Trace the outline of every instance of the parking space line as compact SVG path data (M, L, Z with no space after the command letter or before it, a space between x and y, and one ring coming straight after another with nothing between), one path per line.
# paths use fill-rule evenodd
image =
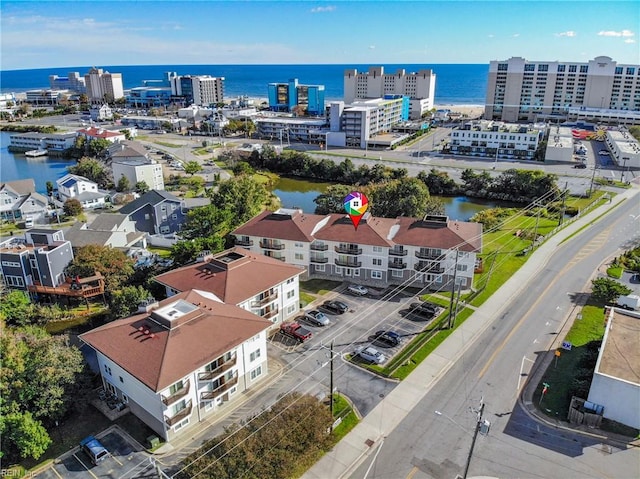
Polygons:
M73 456L87 471L88 472L92 475L94 479L99 479L84 463L74 452Z
M64 479L62 475L61 476L55 468L55 466L54 464L51 468L51 469L58 478L63 479Z
M123 466L123 463L118 460L114 455L110 454L111 457L119 464L121 465L119 466Z

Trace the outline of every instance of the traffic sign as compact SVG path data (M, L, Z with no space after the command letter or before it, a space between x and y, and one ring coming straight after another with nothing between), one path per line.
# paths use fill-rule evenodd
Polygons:
M569 350L573 349L572 348L572 343L567 341L563 341L562 344L562 349Z

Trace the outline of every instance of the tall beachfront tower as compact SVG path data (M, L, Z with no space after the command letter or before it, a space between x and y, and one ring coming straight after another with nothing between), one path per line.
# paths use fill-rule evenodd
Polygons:
M426 69L413 73L408 73L403 69L398 69L395 74L385 74L383 66L369 68L368 72L359 72L355 69L347 69L344 73L344 101L348 104L358 99L382 98L386 95L400 95L409 97L409 115L411 119L419 119L425 113L434 108L436 74L431 69Z
M485 109L485 118L509 122L564 119L571 109L628 110L640 110L640 65L619 65L609 57L600 56L586 63L549 61L528 61L520 57L513 57L505 61L491 61L489 67L488 82Z
M101 69L93 67L84 76L84 81L86 85L86 93L90 102L113 101L124 97L124 91L123 87L122 74L105 72Z
M268 84L268 95L269 109L273 111L281 111L290 112L297 106L301 107L310 115L323 115L325 111L325 89L324 85L307 85L299 84L297 78L289 79L288 83L272 83Z
M224 77L213 77L209 75L202 75L194 76L189 75L185 76L173 76L170 78L171 84L172 96L183 100L184 105L210 106L224 101Z

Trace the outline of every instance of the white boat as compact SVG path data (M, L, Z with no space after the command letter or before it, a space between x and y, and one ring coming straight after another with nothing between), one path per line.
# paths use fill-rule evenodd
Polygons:
M38 149L36 150L32 150L25 152L25 156L30 157L35 157L46 156L49 152L45 149Z

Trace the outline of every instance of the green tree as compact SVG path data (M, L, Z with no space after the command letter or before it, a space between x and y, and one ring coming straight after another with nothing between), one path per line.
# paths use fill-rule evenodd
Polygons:
M105 187L108 182L108 175L104 164L100 160L85 157L80 159L76 165L68 167L68 171L73 174L85 177L103 187Z
M264 185L256 181L253 177L244 175L240 177L234 178L220 182L217 191L211 194L211 204L220 209L225 209L234 213L233 222L230 226L230 230L247 221L258 214L262 210L269 198L269 194Z
M188 240L181 240L174 244L171 249L171 257L176 265L183 265L195 261L199 253L206 251L210 251L212 254L223 250L225 246L225 240L220 236L214 235L205 237Z
M2 444L2 452L8 452L9 458L17 454L21 459L31 458L36 459L40 458L52 443L52 441L42 423L34 418L30 412L27 411L23 412L13 412L0 418L0 432Z
M202 167L198 161L194 160L186 162L183 166L184 166L185 173L186 173L192 176L197 173L201 172L202 171Z
M131 190L131 185L129 179L123 174L118 181L117 185L116 186L116 191L121 192L127 192Z
M80 215L83 211L83 207L79 200L72 198L68 198L63 205L63 211L66 216L73 217Z
M93 139L87 142L86 147L88 155L94 157L99 158L104 157L108 148L112 144L108 140L101 138L96 138L98 139Z
M418 174L417 178L421 180L427 187L431 195L451 195L457 193L458 187L454 180L449 177L448 173L439 171L435 169L431 169L429 173L422 171Z
M250 164L244 161L240 161L235 165L233 166L232 171L235 176L245 175L250 175L254 174L255 170L250 166Z
M87 277L99 272L105 277L105 284L107 291L113 291L120 289L121 285L126 284L134 271L133 267L134 263L132 259L128 258L122 251L117 249L93 244L80 247L75 252L75 256L72 262L67 266L66 271L67 276L76 277L74 276Z
M338 184L336 185L330 185L324 192L314 199L314 203L316 204L315 214L325 215L327 214L344 212L344 199L353 189L352 187L347 185Z
M463 189L467 195L486 194L491 185L491 175L486 171L482 171L480 174L469 168L464 170L461 175L461 178L463 182Z
M149 191L149 187L145 180L140 181L136 182L135 187L135 191L141 195Z
M129 129L128 129L119 130L119 132L123 134L125 137L125 139L130 141L134 139L133 138Z
M50 198L53 194L54 188L54 185L52 181L47 181L46 184L46 188L47 194Z
M369 197L370 201L369 210L373 216L392 218L400 216L421 217L425 214L429 192L423 182L416 178L409 178L402 180L395 180L372 186L369 193Z
M630 294L632 290L626 286L613 279L604 277L592 280L592 290L591 297L597 301L607 304L614 303L618 297Z
M222 209L212 204L190 210L187 214L187 218L181 230L181 236L188 240L208 237L214 235L222 237L230 231L234 222L235 213L230 209Z
M112 292L109 303L110 313L113 318L121 318L128 317L137 310L139 304L151 296L147 290L141 286L124 286L122 289Z
M18 290L11 290L3 294L0 300L0 318L13 325L26 325L31 321L34 311L34 307L26 293Z

